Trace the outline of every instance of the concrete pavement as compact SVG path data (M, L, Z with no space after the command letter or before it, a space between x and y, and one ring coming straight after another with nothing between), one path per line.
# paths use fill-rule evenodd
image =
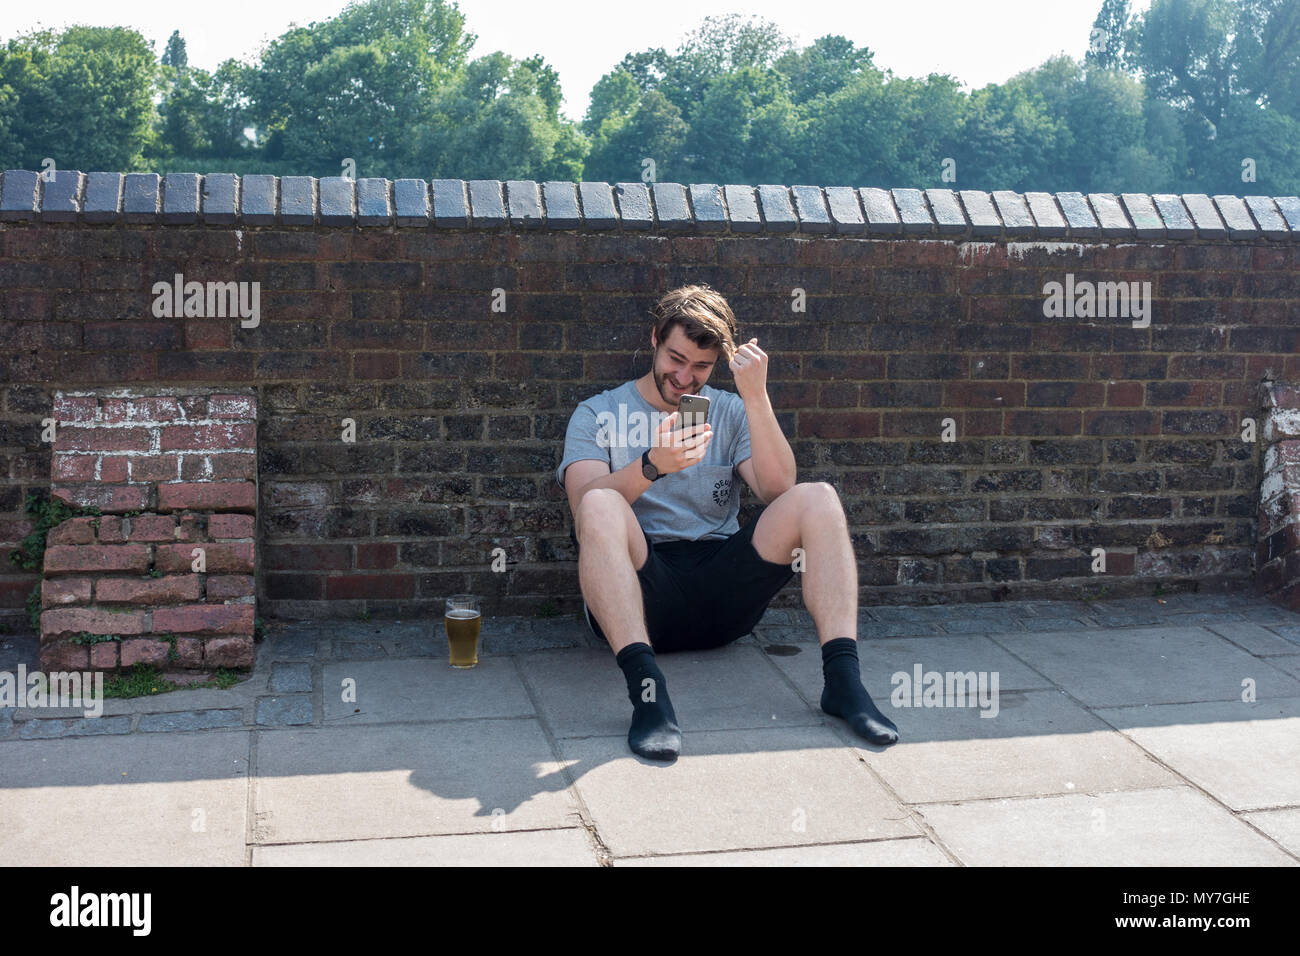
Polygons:
M478 668L461 672L448 667L440 622L272 622L251 677L228 690L190 690L106 703L101 718L47 708L0 709L0 861L7 865L971 865L1296 865L1300 864L1300 616L1242 593L1120 600L862 609L859 636L864 682L902 736L893 748L874 748L818 709L822 673L815 632L805 611L771 609L753 634L727 649L659 656L684 734L682 757L670 766L636 758L625 745L631 706L611 654L574 618L485 620ZM0 671L37 668L35 638L0 637Z

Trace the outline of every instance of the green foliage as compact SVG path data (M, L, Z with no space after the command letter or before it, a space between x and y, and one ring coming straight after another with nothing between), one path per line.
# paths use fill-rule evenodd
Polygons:
M24 602L31 629L39 635L40 629L40 618L43 608L42 579L38 580Z
M150 45L138 31L121 27L72 26L59 33L46 29L11 39L0 53L0 159L9 168L41 169L44 157L53 158L60 169L136 169L153 135L155 80L159 66Z
M169 169L200 172L219 171L244 171L230 169L231 161L257 162L254 144L244 131L251 121L242 98L242 88L249 78L249 69L229 59L214 74L201 69L161 67L163 90L158 108L159 122L157 142L146 158ZM213 162L217 165L206 170L199 167ZM249 172L265 171L250 168Z
M104 682L104 698L126 698L155 695L178 689L176 684L162 677L154 664L136 663L128 673L111 675Z
M90 645L115 641L120 641L120 636L116 635L111 635L93 634L83 631L69 639L69 643L81 645Z
M1094 21L1085 60L1088 67L1103 70L1122 69L1131 62L1131 47L1134 39L1133 24L1129 0L1104 0Z
M49 531L69 518L87 515L100 515L100 509L94 506L77 508L58 498L33 492L25 499L25 513L34 520L32 531L21 540L17 548L10 552L9 558L12 563L27 571L43 572L45 551ZM25 601L25 608L33 631L39 633L41 612L43 608L42 577L34 586Z
M170 67L180 70L186 69L188 64L187 57L186 45L178 30L174 30L169 38L166 48L161 58L161 66Z
M156 665L137 663L129 672L109 676L105 681L104 698L128 698L155 695L180 690L215 689L227 689L242 680L239 675L225 668L219 668L205 681L179 685L163 677Z
M26 571L42 571L47 537L51 529L69 518L86 515L100 515L99 507L76 508L59 498L33 493L28 495L25 504L26 514L34 519L34 526L31 532L20 541L18 548L10 552L10 561Z
M224 668L219 668L214 674L209 683L188 685L185 689L199 689L205 687L214 687L218 689L227 689L240 681L241 677L234 672Z

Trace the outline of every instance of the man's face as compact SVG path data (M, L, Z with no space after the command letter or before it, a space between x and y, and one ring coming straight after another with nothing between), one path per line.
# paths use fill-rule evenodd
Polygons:
M719 349L702 349L689 339L680 325L674 325L665 342L656 342L652 330L652 342L655 346L653 378L664 402L671 405L678 405L682 394L696 394L709 378L719 354Z

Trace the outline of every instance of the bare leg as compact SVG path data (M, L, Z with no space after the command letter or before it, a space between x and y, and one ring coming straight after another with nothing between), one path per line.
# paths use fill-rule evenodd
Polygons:
M833 486L824 482L797 484L772 501L762 513L753 534L754 547L761 557L774 563L790 564L794 560L793 549L800 547L804 550L804 570L801 584L803 599L816 625L820 644L839 637L857 638L858 590L856 562L842 505Z
M575 520L575 530L580 543L579 562L580 586L589 608L601 626L625 678L633 712L627 743L633 752L652 760L675 760L680 752L681 736L662 671L658 667L647 633L643 597L636 572L649 560L645 537L627 501L616 490L601 488L587 492L581 498Z
M835 488L826 482L796 484L769 504L760 517L752 539L759 556L774 563L789 563L795 548L803 547L805 564L802 586L804 602L814 619L822 651L824 684L820 705L826 714L844 719L856 734L879 746L893 744L899 737L896 725L877 708L862 683L857 648L857 583L856 562L843 509Z
M579 542L579 575L580 589L593 616L598 620L615 655L630 643L650 643L646 628L643 598L637 572L646 562L648 555L645 538L630 506L620 493L612 489L594 489L581 497L575 523Z

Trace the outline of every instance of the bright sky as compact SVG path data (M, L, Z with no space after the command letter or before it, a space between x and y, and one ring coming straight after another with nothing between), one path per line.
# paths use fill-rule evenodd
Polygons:
M846 5L842 0L744 0L662 0L613 4L605 0L542 2L519 0L460 0L468 32L478 35L474 57L501 50L519 59L539 52L560 74L565 100L561 110L573 120L583 117L592 85L626 54L660 46L671 52L709 15L720 16L735 12L775 22L800 48L825 34L839 34L873 51L877 66L903 76L924 76L932 72L952 74L970 89L1005 80L1061 51L1081 58L1101 0L865 0ZM0 26L0 42L38 27L60 28L76 23L131 26L153 42L160 56L173 29L182 31L191 65L211 69L228 57L252 61L265 43L291 26L330 18L346 6L346 0L227 0L219 4L179 4L172 0L61 0L57 3L11 4ZM1134 0L1133 10L1146 10L1151 0Z

